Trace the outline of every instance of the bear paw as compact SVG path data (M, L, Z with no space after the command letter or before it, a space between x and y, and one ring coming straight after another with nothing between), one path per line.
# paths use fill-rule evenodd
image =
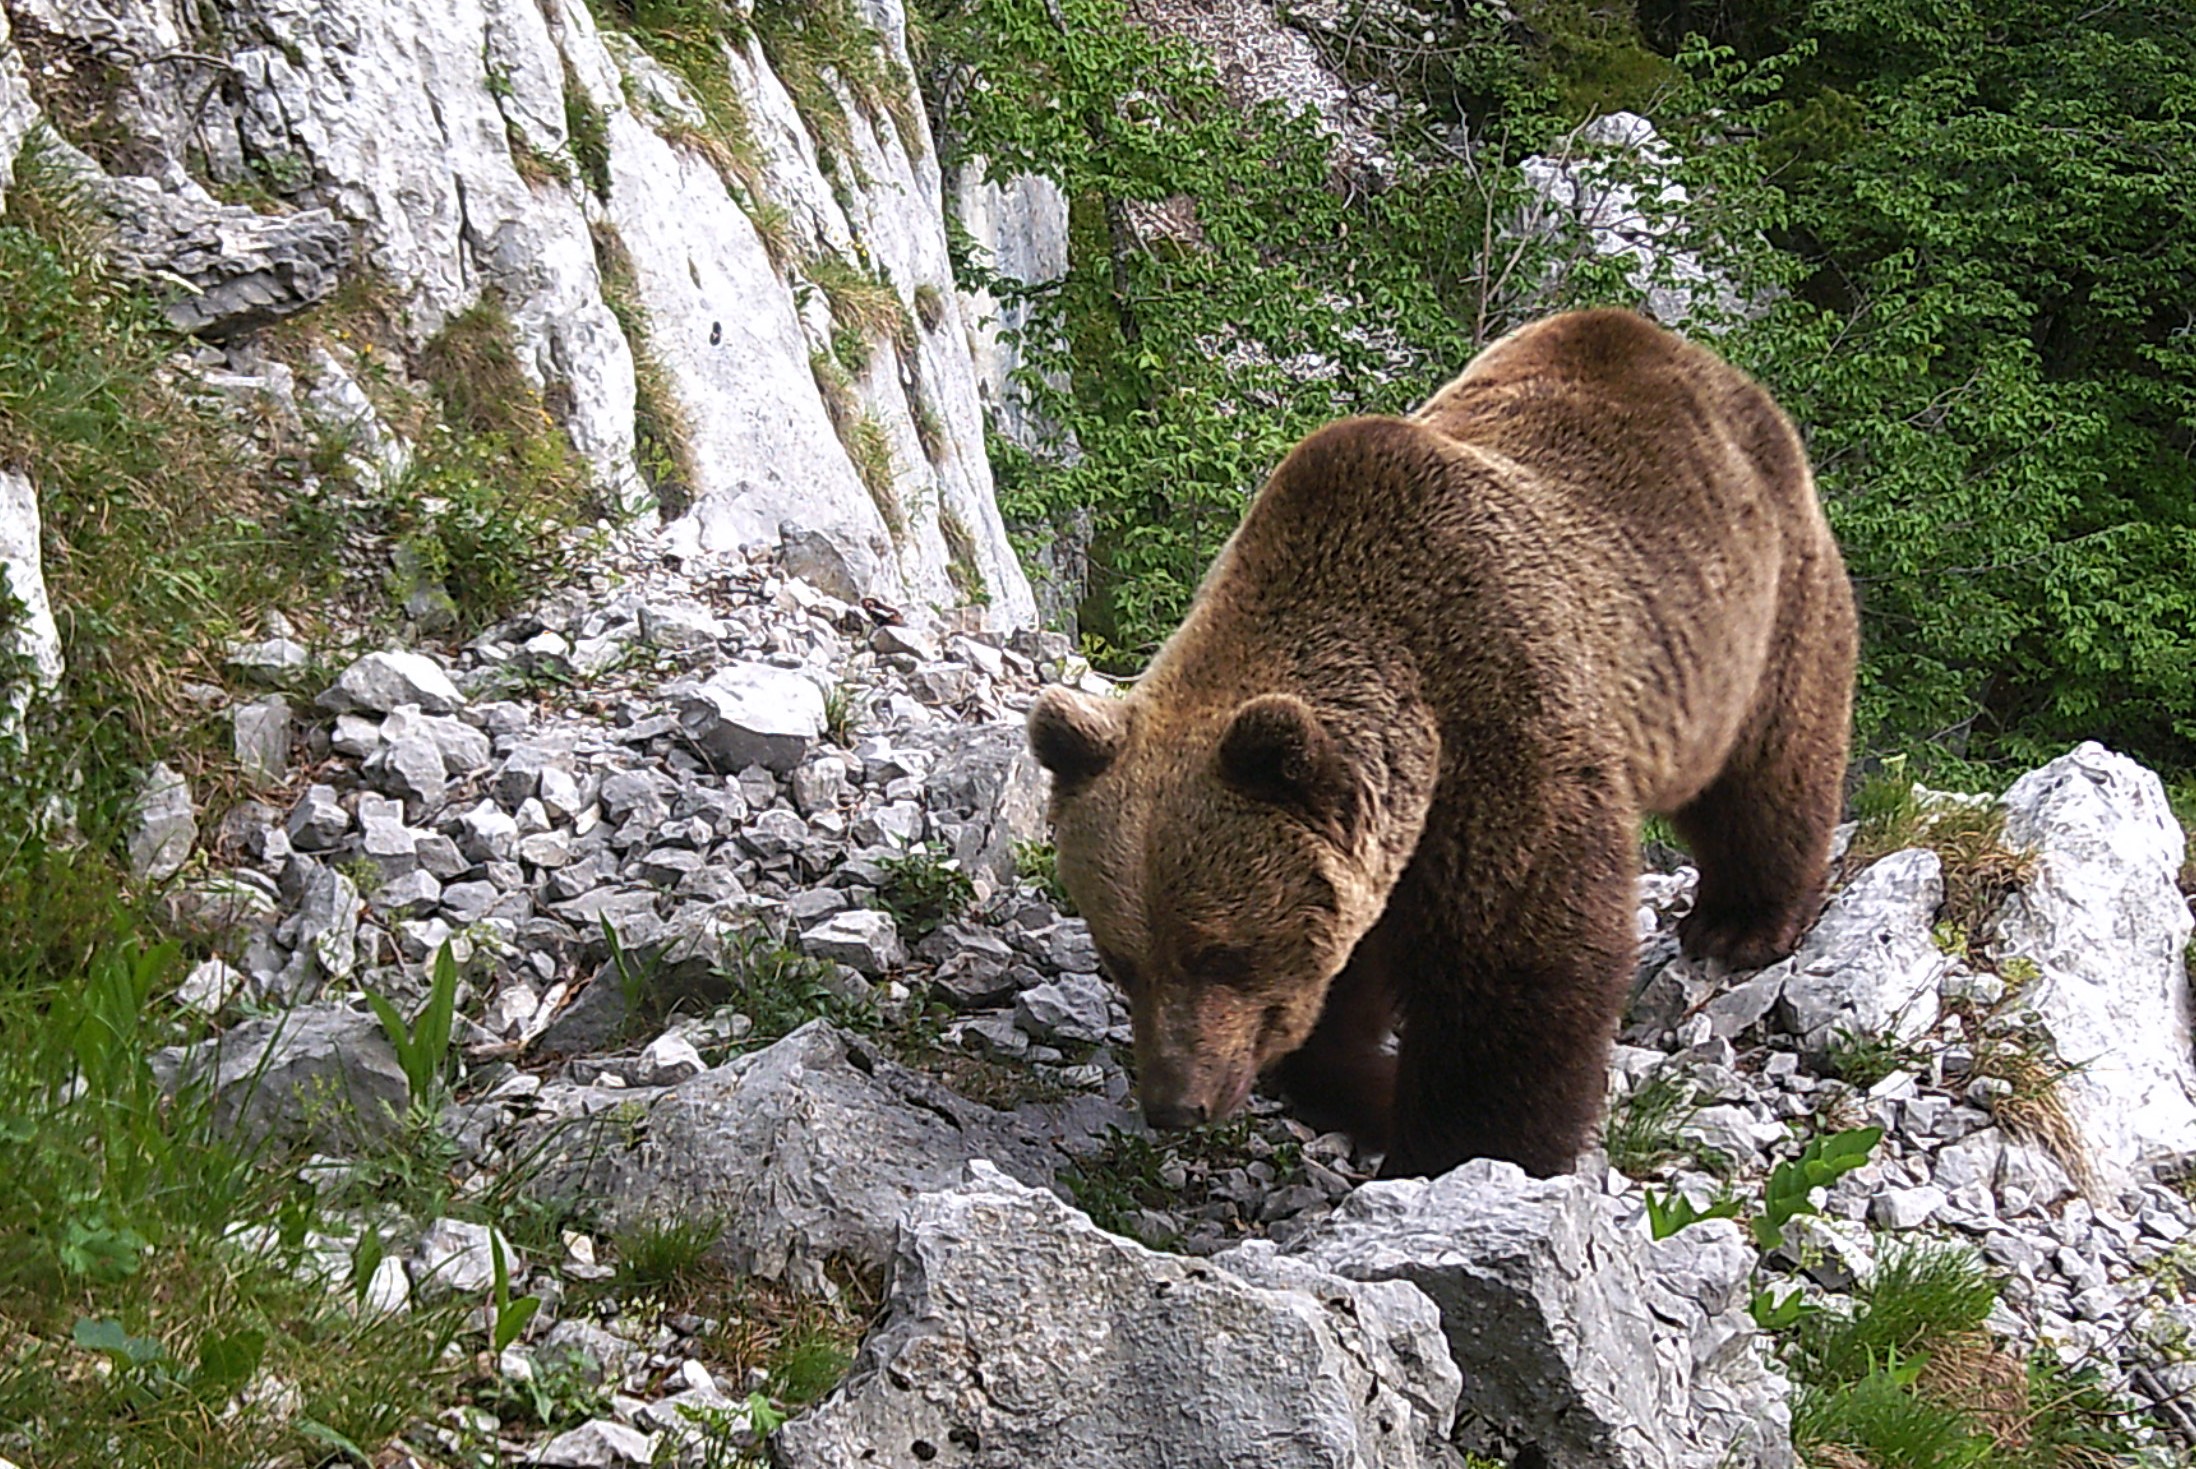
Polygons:
M1722 909L1699 905L1676 925L1682 953L1694 960L1719 960L1733 970L1758 970L1787 956L1795 950L1806 928L1806 919L1801 913Z

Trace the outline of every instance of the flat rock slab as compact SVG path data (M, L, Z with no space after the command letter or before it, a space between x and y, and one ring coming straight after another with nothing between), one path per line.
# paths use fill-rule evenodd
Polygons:
M814 1410L782 1428L772 1447L779 1469L947 1464L974 1469L1110 1469L1131 1464L1191 1469L1405 1469L1459 1461L1442 1446L1460 1386L1432 1305L1414 1286L1348 1282L1266 1251L1242 1253L1238 1269L1154 1252L1096 1229L1083 1214L979 1161L962 1186L922 1197L907 1211L894 1248L884 1319L864 1343L847 1381Z
M715 1219L722 1230L714 1253L738 1271L821 1289L821 1265L835 1257L876 1268L890 1258L897 1216L920 1194L951 1186L971 1159L986 1158L1027 1183L1048 1184L1063 1155L1031 1119L985 1108L886 1058L824 1021L812 1021L768 1048L747 1054L660 1092L637 1091L628 1107L560 1132L533 1188L548 1195L575 1197L599 1209L612 1230L659 1219Z

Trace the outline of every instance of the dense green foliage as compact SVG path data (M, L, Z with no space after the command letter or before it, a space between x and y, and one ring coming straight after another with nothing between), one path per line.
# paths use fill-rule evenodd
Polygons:
M1867 745L1998 763L2098 737L2171 770L2196 765L2196 361L2186 303L2196 296L2196 28L2173 0L2095 8L2059 0L1986 7L1977 0L1794 0L1762 7L1520 5L1507 25L1488 6L1424 7L1416 18L1354 4L1326 47L1343 74L1398 97L1379 123L1384 167L1350 162L1306 119L1234 106L1204 61L1125 22L1117 0L939 0L928 80L957 152L1057 179L1071 198L1070 274L1038 290L1031 395L1078 444L1081 457L1004 456L1008 511L1032 526L1090 513L1094 570L1083 625L1126 668L1163 638L1249 494L1296 436L1335 413L1407 407L1495 333L1562 304L1641 303L1646 286L1566 232L1519 233L1524 154L1577 152L1579 121L1619 104L1646 110L1675 152L1668 168L1690 197L1645 212L1752 299L1696 303L1692 324L1769 384L1804 426L1862 599L1867 643L1859 722Z

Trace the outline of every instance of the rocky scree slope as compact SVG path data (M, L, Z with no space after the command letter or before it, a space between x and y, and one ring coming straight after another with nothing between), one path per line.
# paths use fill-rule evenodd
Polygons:
M299 389L368 448L391 436L372 420L357 353L333 342L303 362L272 363L254 347L259 327L345 295L390 303L412 350L487 297L509 315L521 364L598 480L637 500L636 413L660 443L642 445L652 479L672 483L680 542L693 550L786 541L813 579L850 599L873 594L902 607L980 607L979 620L1004 629L1032 621L1034 605L997 513L986 456L978 361L997 357L991 326L954 289L937 156L912 82L900 3L733 4L702 30L607 26L581 2L320 6L256 0L185 6L162 0L10 0L0 11L0 199L19 151L43 127L113 227L113 262L164 298L175 324L207 341L203 362L231 389ZM1045 227L1023 207L989 210L1004 230ZM392 473L406 457L397 443L375 456Z
M2005 1277L1988 1325L2002 1349L2091 1364L2167 1426L2190 1371L2168 1349L2193 1323L2172 1293L2196 1213L2161 1176L2195 1150L2178 835L2151 775L2091 745L2026 776L2005 795L2004 839L2021 850L1962 935L1939 917L1971 865L1918 845L1860 862L1798 955L1756 975L1707 974L1673 955L1690 869L1641 878L1642 977L1612 1076L1611 1151L1552 1181L1477 1162L1438 1180L1374 1184L1344 1138L1312 1135L1262 1102L1249 1123L1191 1140L1148 1141L1132 1111L1124 1006L1099 977L1089 933L1016 864L1042 838L1040 777L1022 748L1018 714L1049 677L1106 687L1051 635L935 634L888 622L745 553L685 554L635 534L603 577L444 656L394 649L237 710L237 731L284 793L199 822L177 780L149 807L139 849L191 867L168 891L172 917L216 950L180 992L220 1033L167 1059L170 1074L209 1080L250 1133L308 1139L338 1177L407 1103L407 1080L362 991L417 1008L444 945L463 968L456 1030L464 1071L437 1123L468 1191L507 1177L580 1217L562 1256L519 1260L514 1279L548 1303L503 1361L521 1375L580 1341L616 1390L605 1419L528 1449L546 1463L704 1462L707 1436L680 1403L759 1433L749 1382L718 1376L701 1324L579 1299L598 1247L668 1220L699 1222L725 1266L811 1294L882 1275L881 1312L842 1387L771 1438L778 1464L1109 1464L1180 1463L1458 1464L1463 1450L1622 1466L1789 1464L1792 1381L1748 1307L1762 1287L1835 1307L1900 1240L1965 1241ZM1648 1201L1759 1195L1763 1175L1812 1136L1871 1123L1884 1138L1766 1253L1730 1218L1653 1238ZM486 1230L418 1218L371 1287L389 1310L443 1289L486 1290ZM2004 1061L2015 1054L2078 1066L2057 1085L2016 1094ZM1683 1096L1650 1150L1627 1128L1654 1092ZM1858 1081L1857 1042L1885 1060Z

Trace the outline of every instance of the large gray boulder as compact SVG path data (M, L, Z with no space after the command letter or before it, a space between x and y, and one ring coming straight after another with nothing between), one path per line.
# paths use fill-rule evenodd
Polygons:
M961 1186L921 1197L906 1213L895 1245L883 1321L865 1341L847 1381L813 1411L785 1426L772 1445L780 1469L953 1464L975 1469L1113 1469L1130 1464L1190 1469L1404 1469L1458 1461L1442 1446L1460 1386L1430 1301L1408 1284L1356 1284L1263 1251L1243 1253L1232 1267L1157 1253L1097 1229L1082 1214L978 1161Z
M856 1038L819 1019L765 1049L744 1055L659 1093L636 1092L631 1114L564 1128L534 1188L598 1205L612 1229L666 1218L715 1220L722 1229L714 1254L742 1272L821 1288L821 1265L836 1257L878 1267L891 1255L895 1219L918 1194L951 1186L971 1159L987 1158L1026 1182L1047 1183L1061 1158L1038 1126L968 1100L875 1052Z
M2002 960L2018 956L2036 963L2041 975L2019 998L2072 1071L2059 1083L2099 1184L2116 1193L2156 1164L2181 1165L2196 1156L2196 1063L2192 1063L2190 999L2185 959L2193 920L2176 882L2186 843L2157 775L2091 741L2019 779L2005 794L2007 845L2034 851L2033 873L2001 910L1991 950Z
M1512 1164L1479 1159L1438 1178L1366 1184L1289 1247L1289 1254L1351 1280L1410 1280L1434 1299L1466 1387L1459 1408L1487 1422L1505 1441L1534 1445L1549 1463L1571 1469L1713 1469L1722 1465L1789 1466L1788 1386L1759 1356L1744 1286L1753 1261L1730 1234L1707 1233L1652 1251L1643 1236L1619 1230L1609 1202L1580 1177L1532 1179Z

